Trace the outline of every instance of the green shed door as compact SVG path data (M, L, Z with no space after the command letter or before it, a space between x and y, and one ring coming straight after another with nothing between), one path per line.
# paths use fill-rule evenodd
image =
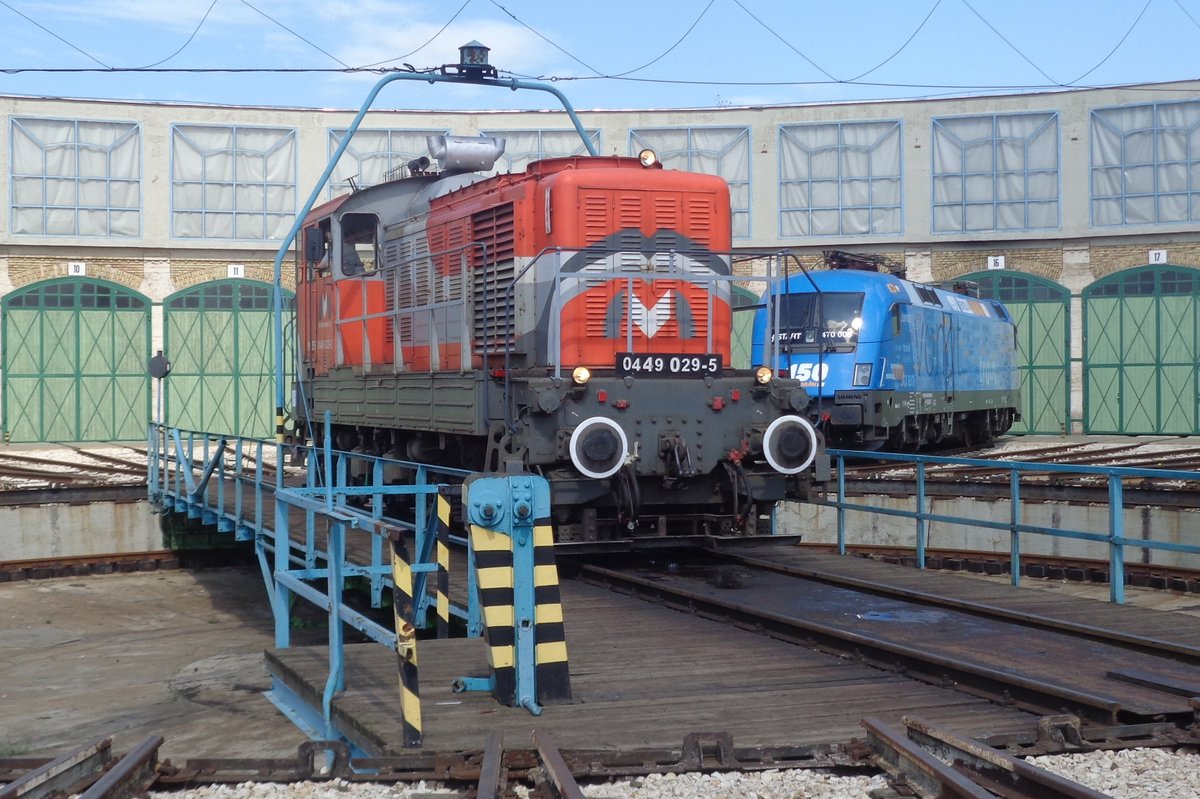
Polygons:
M94 279L70 278L42 282L13 291L3 299L3 407L6 435L11 442L67 442L144 441L150 414L150 379L146 370L151 340L150 303L147 297L119 285Z
M1084 329L1084 383L1085 433L1189 435L1200 433L1197 409L1197 297L1200 292L1200 270L1174 266L1146 266L1116 273L1093 283L1083 291Z
M169 296L164 303L164 354L172 364L171 374L164 380L164 414L168 424L184 429L256 437L275 435L275 379L273 314L270 284L246 280L223 280L191 287ZM288 294L288 309L293 305Z
M754 315L762 305L759 295L751 290L735 284L732 288L731 297L732 321L733 326L732 331L731 349L732 363L728 365L736 369L748 369L751 365L750 360L753 332Z
M1013 317L1017 330L1018 367L1021 375L1021 420L1010 431L1015 434L1063 434L1069 429L1070 407L1070 292L1063 286L1035 275L1000 271L986 271L963 276L978 284L980 297L1001 301Z

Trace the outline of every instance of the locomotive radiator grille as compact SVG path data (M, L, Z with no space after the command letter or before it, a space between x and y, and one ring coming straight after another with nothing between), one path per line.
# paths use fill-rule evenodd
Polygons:
M482 245L472 248L470 258L472 273L473 336L477 353L512 346L514 320L509 306L507 289L515 278L515 234L513 205L509 203L475 214L472 218L474 243Z

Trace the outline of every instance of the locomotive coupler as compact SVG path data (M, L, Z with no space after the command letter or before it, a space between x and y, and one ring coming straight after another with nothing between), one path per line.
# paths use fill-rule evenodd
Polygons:
M665 472L662 484L664 489L682 488L685 481L695 475L689 450L686 441L677 433L664 433L660 436L659 447L659 452L665 463Z

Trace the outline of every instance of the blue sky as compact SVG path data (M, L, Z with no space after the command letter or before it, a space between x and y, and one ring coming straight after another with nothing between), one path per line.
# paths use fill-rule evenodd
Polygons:
M457 61L458 46L475 39L491 48L491 63L505 74L554 83L578 109L693 108L964 95L1200 78L1200 0L823 0L600 0L589 3L535 0L61 0L0 0L0 94L249 105L357 108L379 75L330 73L44 72L15 70L158 69L336 70L367 65L433 67ZM492 109L556 107L546 94L401 81L388 87L376 107L423 109Z

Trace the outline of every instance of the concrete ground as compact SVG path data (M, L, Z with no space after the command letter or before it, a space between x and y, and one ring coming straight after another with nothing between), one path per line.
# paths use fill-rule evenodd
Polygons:
M112 736L114 751L125 752L150 735L164 736L158 757L178 763L193 757L293 757L305 736L262 695L271 686L261 654L273 645L273 623L262 578L256 570L227 568L208 571L175 570L0 583L0 757L58 753L101 737Z
M0 757L58 754L96 738L112 736L115 751L125 752L152 734L165 738L158 756L180 765L190 757L294 757L304 735L262 695L271 685L263 664L262 651L273 646L273 622L260 574L254 569L223 568L206 571L161 571L0 583ZM1129 604L1200 615L1200 595L1129 588ZM1107 585L1026 579L1024 587L1106 600ZM324 642L324 632L314 629L293 632L295 644ZM964 579L1008 580L962 573Z

